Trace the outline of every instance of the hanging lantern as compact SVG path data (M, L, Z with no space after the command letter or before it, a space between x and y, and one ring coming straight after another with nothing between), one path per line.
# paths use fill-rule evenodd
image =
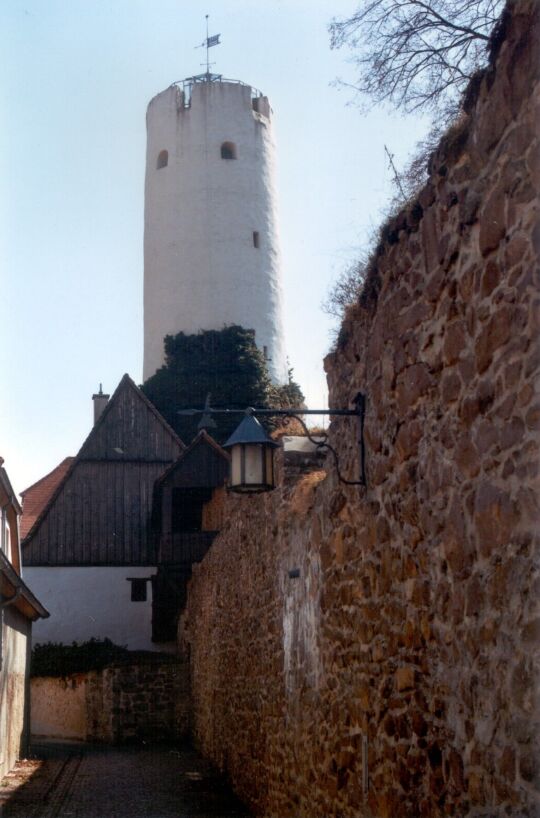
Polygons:
M273 450L280 446L269 438L258 420L251 414L247 414L237 428L223 446L231 450L231 460L230 489L236 492L251 493L269 491L275 488L274 475Z

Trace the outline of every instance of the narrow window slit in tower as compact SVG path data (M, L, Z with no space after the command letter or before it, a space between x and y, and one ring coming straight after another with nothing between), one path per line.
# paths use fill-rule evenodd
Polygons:
M221 146L221 158L229 160L237 158L237 154L236 145L231 142L224 142Z
M168 151L166 150L162 150L159 154L157 160L157 166L156 164L157 169L160 169L167 166L168 164Z
M260 248L259 232L257 231L253 231L253 246L256 248Z

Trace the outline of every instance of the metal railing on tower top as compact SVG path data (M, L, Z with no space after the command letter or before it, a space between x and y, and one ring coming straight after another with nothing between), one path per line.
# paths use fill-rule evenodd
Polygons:
M184 97L184 107L190 107L191 103L191 95L192 89L195 84L208 83L224 83L244 86L250 88L251 92L251 98L255 99L265 96L262 92L247 83L239 80L227 78L220 74L216 74L205 72L205 73L186 78L172 83L171 86L181 87Z

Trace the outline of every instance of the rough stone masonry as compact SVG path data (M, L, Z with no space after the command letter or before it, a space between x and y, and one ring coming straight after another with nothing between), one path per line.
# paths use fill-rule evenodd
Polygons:
M202 750L229 774L237 791L259 814L276 818L417 818L421 816L538 816L538 711L534 701L535 653L540 630L537 560L540 397L538 390L540 307L537 249L540 242L536 193L539 177L538 4L532 0L512 3L487 70L470 86L464 119L450 132L431 161L430 179L417 200L386 227L360 301L345 317L337 350L326 359L331 405L347 406L358 390L367 394L367 490L340 485L333 468L289 479L269 496L227 498L224 529L193 576L182 633L190 652L195 736ZM356 430L347 419L335 419L330 430L346 476L353 477L357 468Z

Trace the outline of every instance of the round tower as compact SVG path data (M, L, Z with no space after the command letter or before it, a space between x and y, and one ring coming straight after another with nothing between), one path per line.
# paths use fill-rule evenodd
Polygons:
M144 380L151 376L164 362L163 340L166 334L191 333L236 324L255 330L257 346L266 354L270 373L277 383L287 382L287 368L283 345L281 307L280 258L276 213L275 152L269 100L247 85L207 74L171 86L151 100L147 112L147 150L145 192L144 256Z

